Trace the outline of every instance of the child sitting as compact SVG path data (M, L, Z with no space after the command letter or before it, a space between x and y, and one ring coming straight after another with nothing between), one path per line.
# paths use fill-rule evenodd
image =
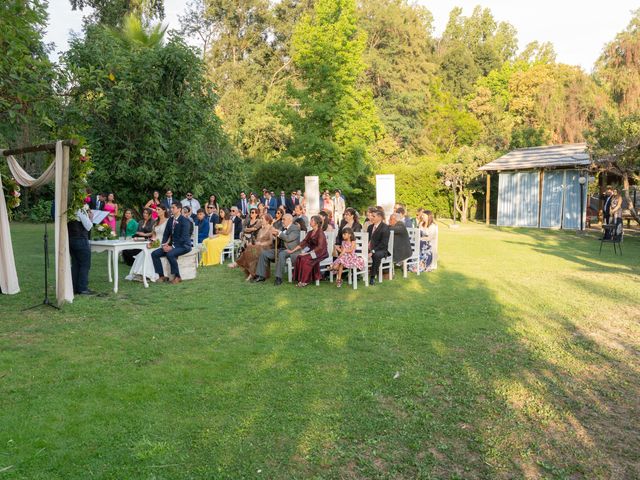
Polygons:
M340 256L334 261L331 268L333 271L337 271L336 287L340 288L342 285L342 273L344 268L351 269L351 268L364 269L364 259L355 253L356 247L355 234L351 228L344 228L342 231L342 244L335 247Z

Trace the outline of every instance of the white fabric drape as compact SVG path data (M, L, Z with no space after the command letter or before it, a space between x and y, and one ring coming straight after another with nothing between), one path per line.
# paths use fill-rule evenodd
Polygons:
M35 179L24 170L13 156L7 156L7 162L10 170L17 183L22 186L36 188L46 184L54 179L56 168L56 162L52 162L51 164L39 178Z
M16 294L20 292L17 274L15 266L7 209L4 194L2 188L2 180L0 177L0 288L4 294Z
M49 182L55 177L55 238L56 294L59 305L74 301L67 225L68 190L69 178L69 147L64 147L60 140L56 144L56 153L55 160L39 178L35 179L28 174L18 163L14 157L9 156L7 160L11 172L18 184L27 187L38 187ZM15 294L20 291L13 253L6 205L4 195L0 195L0 283L3 293L10 294Z

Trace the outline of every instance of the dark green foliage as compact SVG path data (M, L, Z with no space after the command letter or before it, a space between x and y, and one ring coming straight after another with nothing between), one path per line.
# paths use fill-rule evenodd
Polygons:
M516 128L512 131L511 142L509 146L510 149L532 147L544 145L548 140L548 134L544 128L536 128L528 126L524 126L522 127Z
M176 193L191 191L198 197L215 191L222 202L234 200L238 189L244 187L246 179L240 160L229 145L214 112L216 100L212 84L204 78L204 65L194 50L177 37L171 37L166 45L156 44L152 46L130 43L101 26L90 26L86 32L86 38L73 40L64 60L68 73L66 85L70 101L64 116L65 128L74 128L85 136L92 152L96 170L90 181L95 190L116 192L120 204L138 206L146 202L154 189L172 188Z
M305 175L311 175L311 173L306 172L304 168L291 160L283 158L256 164L252 181L252 187L257 191L264 187L271 189L278 195L280 190L284 190L288 194L293 190L304 189Z

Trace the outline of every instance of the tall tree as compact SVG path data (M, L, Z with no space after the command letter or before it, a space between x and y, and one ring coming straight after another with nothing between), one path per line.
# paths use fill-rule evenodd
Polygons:
M451 11L448 23L438 46L438 52L444 83L459 98L471 93L473 86L479 77L486 75L491 71L500 68L503 63L513 58L517 49L516 31L509 23L496 21L489 9L476 6L470 17L463 17L461 8L457 7Z
M424 125L422 115L426 104L430 102L430 86L434 79L437 67L433 57L434 40L431 35L433 30L433 17L426 8L410 4L405 0L381 0L376 2L360 1L360 23L367 33L365 60L368 66L366 74L374 94L374 98L387 134L391 136L400 149L408 149L413 152L424 153L424 148L419 140L423 133Z
M287 109L287 120L292 124L294 135L288 154L302 163L307 171L318 174L324 185L343 189L349 193L358 194L366 192L371 168L370 150L381 130L371 89L361 84L366 67L363 58L366 41L366 33L358 27L355 0L317 0L313 14L305 15L296 27L292 41L292 59L299 76L299 86L291 85L290 94L296 102L295 107Z
M64 125L85 136L91 147L96 168L90 183L98 190L116 192L125 205L141 205L154 189L171 188L177 191L191 191L197 196L216 192L223 201L230 201L246 183L244 171L229 143L214 112L217 98L205 74L205 66L193 48L189 47L179 37L170 37L167 42L139 42L127 37L127 30L115 36L112 30L99 25L88 25L84 37L72 40L70 50L62 57L68 73L62 93L69 99L63 120Z
M633 13L631 21L625 30L617 35L615 39L606 45L603 52L596 63L595 75L603 82L623 114L633 113L640 109L640 8Z

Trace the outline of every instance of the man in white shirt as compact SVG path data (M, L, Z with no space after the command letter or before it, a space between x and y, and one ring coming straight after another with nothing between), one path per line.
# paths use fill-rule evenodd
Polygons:
M184 198L181 203L183 207L187 206L190 207L190 211L193 212L197 212L201 207L200 203L197 199L193 198L193 196L191 192L187 192L185 200Z

